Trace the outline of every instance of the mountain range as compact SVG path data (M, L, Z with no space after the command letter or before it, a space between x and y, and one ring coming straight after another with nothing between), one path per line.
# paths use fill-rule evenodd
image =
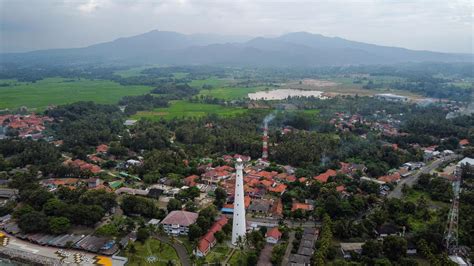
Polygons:
M75 64L96 63L146 64L175 65L217 65L240 66L285 67L304 67L342 65L391 64L409 62L473 62L474 54L454 54L425 51L418 51L401 48L384 46L352 41L336 37L328 37L318 34L303 32L290 33L277 37L259 37L251 39L238 36L226 36L207 34L197 34L187 35L174 32L154 30L143 34L80 48L43 50L24 53L18 53L0 54L1 62L26 63Z

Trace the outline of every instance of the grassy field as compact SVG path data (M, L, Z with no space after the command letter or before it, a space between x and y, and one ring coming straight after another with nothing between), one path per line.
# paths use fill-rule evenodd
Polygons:
M210 263L221 262L225 261L225 260L230 252L230 248L224 243L222 244L218 244L212 248L210 252L207 254L206 258L206 262Z
M230 265L235 266L241 265L240 261L245 261L245 259L244 255L240 250L236 249L234 253L228 262Z
M415 231L419 231L426 228L430 222L434 222L437 220L437 216L435 214L435 210L442 208L449 208L449 204L444 202L436 201L432 200L429 194L425 192L417 190L411 189L408 193L404 195L404 199L411 202L417 204L421 197L425 198L427 203L430 208L430 217L428 220L420 218L411 217L407 220L411 230Z
M246 112L248 110L244 109L231 107L226 107L218 105L210 104L192 103L185 101L180 100L178 101L172 101L170 107L166 108L158 108L151 111L147 111L139 112L131 117L134 119L138 119L142 118L154 120L158 120L162 118L169 119L179 117L201 117L205 116L209 114L216 114L222 116L229 116L241 114Z
M144 86L123 86L115 82L106 80L97 80L79 79L70 80L62 78L48 78L34 83L24 82L19 82L12 80L0 80L0 83L7 83L11 85L7 87L0 87L0 109L10 108L8 109L17 108L23 106L41 111L50 105L57 105L71 103L79 101L92 101L100 103L115 103L125 95L140 95L150 91L152 87Z
M239 99L247 97L248 93L252 93L258 91L265 90L266 87L262 86L258 87L226 87L216 88L208 90L201 90L199 94L200 95L209 96L220 99L230 100L235 99Z
M114 74L119 75L124 78L135 76L140 76L144 74L141 74L141 70L142 71L149 68L158 67L158 65L145 65L147 66L133 67L125 70L115 71Z
M221 79L213 77L213 78L204 79L198 80L194 80L189 83L190 86L193 87L198 88L202 88L203 85L210 85L215 88L218 87L222 87L232 83L232 80L226 79Z
M173 261L174 265L181 265L177 254L173 247L167 244L163 243L156 239L149 239L143 244L138 241L134 243L136 251L135 253L130 253L127 248L126 251L122 251L120 255L125 256L129 259L127 265L133 266L134 265L167 265L168 261ZM147 260L150 256L154 256L157 260L154 262L148 262Z

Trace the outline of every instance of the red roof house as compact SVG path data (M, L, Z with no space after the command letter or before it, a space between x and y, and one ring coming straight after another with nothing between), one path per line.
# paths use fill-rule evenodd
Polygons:
M227 224L228 220L226 216L221 216L211 227L207 233L199 240L197 247L195 251L196 256L201 257L202 257L206 256L211 249L216 243L216 239L214 235L216 232L221 231L223 226Z
M291 211L295 211L299 209L306 211L310 211L313 210L313 206L309 204L301 203L294 202L292 205L292 207Z
M269 243L275 244L281 239L282 233L280 232L278 227L274 227L267 231L266 236L265 234L266 240L266 242Z
M327 182L329 177L332 177L337 175L337 173L336 171L332 169L328 169L326 172L314 177L314 179L322 183L326 183Z
M196 180L200 177L196 175L192 175L187 177L186 177L184 181L184 184L187 186L191 187L196 186Z
M107 153L109 148L108 145L104 144L102 144L96 147L96 152L99 153Z

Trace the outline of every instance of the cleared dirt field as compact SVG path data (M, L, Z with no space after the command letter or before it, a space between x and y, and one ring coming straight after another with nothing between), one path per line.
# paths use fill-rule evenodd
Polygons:
M306 79L301 81L292 81L282 85L280 89L290 89L313 90L318 90L324 92L323 96L329 97L333 97L339 95L351 95L368 96L372 96L376 94L385 93L390 93L409 97L412 100L418 100L425 97L406 91L403 91L386 88L369 90L367 89L363 89L362 85L353 83L346 79L330 81L329 80Z

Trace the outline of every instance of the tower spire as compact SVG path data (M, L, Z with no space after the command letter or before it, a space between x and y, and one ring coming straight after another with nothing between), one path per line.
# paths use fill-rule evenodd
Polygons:
M244 200L243 175L243 163L241 158L237 158L235 167L236 171L235 188L234 201L233 225L232 232L232 244L237 245L240 237L240 239L245 237L246 229L245 211Z

